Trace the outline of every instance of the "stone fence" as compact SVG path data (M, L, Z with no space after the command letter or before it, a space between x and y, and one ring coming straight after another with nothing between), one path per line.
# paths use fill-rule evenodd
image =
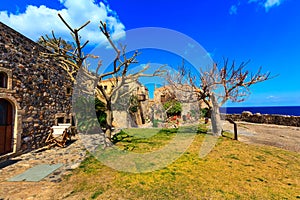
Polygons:
M293 126L300 127L300 116L277 115L263 114L258 113L254 114L248 111L245 111L241 114L226 114L222 115L223 120L226 116L227 120L229 118L233 120L234 121L244 121L253 123L272 124L289 126Z

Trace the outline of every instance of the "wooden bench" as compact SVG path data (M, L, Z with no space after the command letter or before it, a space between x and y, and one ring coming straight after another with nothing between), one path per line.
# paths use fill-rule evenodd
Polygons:
M60 124L57 126L52 126L50 130L50 132L46 140L46 144L50 145L49 146L49 148L56 145L60 147L65 147L66 141L71 139L71 124Z

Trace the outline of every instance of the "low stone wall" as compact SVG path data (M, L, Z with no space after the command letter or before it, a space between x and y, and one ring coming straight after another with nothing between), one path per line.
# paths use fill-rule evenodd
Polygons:
M246 111L241 114L227 114L222 116L223 120L224 119L226 115L226 118L229 118L235 121L244 121L253 123L272 124L289 126L293 126L300 127L300 116L277 115L263 114L258 113L254 114L248 111Z

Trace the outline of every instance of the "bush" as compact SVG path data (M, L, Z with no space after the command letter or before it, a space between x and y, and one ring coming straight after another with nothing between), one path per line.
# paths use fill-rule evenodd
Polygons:
M208 117L209 119L210 115L209 112L210 114L210 112L208 108L204 108L202 109L201 110L201 117L207 118Z
M105 104L97 98L95 100L95 109L98 121L101 127L101 128L106 127L106 120L107 114L105 112Z
M180 102L173 100L169 100L171 101L167 101L166 104L165 102L163 106L166 111L167 111L167 115L170 116L180 115L182 111L182 106Z
M154 119L153 122L153 127L158 127L158 123L164 122L162 120Z

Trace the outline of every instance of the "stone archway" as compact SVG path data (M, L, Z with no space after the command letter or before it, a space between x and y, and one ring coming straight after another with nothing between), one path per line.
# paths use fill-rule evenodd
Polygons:
M4 99L0 99L0 156L5 154L13 152L14 142L13 143L14 136L13 138L14 132L14 123L15 119L14 112L14 108L13 106L8 100Z

